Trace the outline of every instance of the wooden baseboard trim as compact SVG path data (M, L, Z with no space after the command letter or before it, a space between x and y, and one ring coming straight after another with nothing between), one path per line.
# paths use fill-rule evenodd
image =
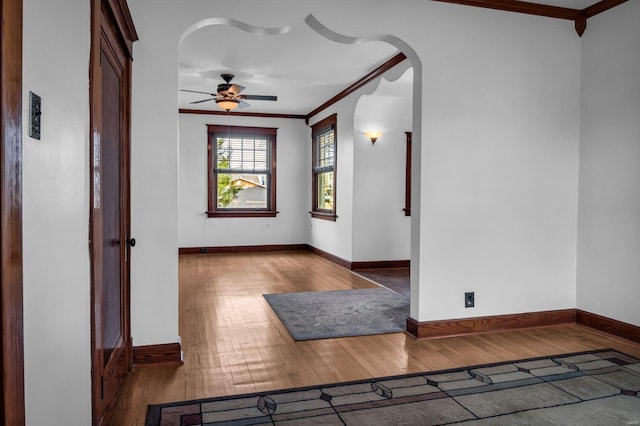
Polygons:
M133 346L133 367L168 365L182 365L183 363L181 347L180 343L167 343L169 344L164 344L140 346Z
M500 331L505 331L529 328L567 324L579 324L611 335L629 340L636 343L640 343L640 326L630 324L578 309L561 310L505 315L446 320L418 322L411 318L407 318L406 333L417 340L423 340Z
M206 247L183 247L179 248L179 254L196 254L219 253L257 252L276 251L301 250L307 250L308 244L284 244L282 245L262 245L240 246L228 246Z
M406 333L418 340L423 340L500 331L512 330L555 325L576 323L576 309L571 309L492 316L434 321L418 322L408 317Z
M330 261L348 269L351 269L352 262L349 261L317 248L307 244L306 249L311 252Z
M334 263L351 270L362 269L387 268L394 268L409 267L410 260L376 261L370 261L352 262L307 244L283 244L279 245L260 245L238 246L219 246L197 247L180 247L178 250L180 255L200 254L221 253L261 252L276 251L285 251L302 250L309 251Z
M578 309L576 315L576 323L597 330L638 343L640 343L640 327L613 319L605 317Z
M375 269L398 268L406 268L410 267L410 260L394 260L392 261L365 261L351 262L351 270Z

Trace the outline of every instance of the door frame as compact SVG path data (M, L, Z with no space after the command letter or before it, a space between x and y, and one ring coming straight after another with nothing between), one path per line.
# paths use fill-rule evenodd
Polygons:
M1 265L0 280L0 320L1 348L0 352L2 396L0 404L0 424L13 425L25 425L24 370L23 301L22 216L22 25L23 0L0 0L1 35L0 74L1 147L0 152L0 258Z
M91 0L91 23L90 72L90 150L89 163L90 177L89 236L91 279L91 308L92 422L95 426L107 422L113 413L118 395L113 395L109 398L103 398L104 386L102 373L104 368L102 357L97 343L102 338L96 335L97 331L96 325L100 310L101 299L96 300L96 290L101 284L102 274L101 263L97 261L101 256L102 213L100 207L94 205L94 185L102 172L99 157L95 155L100 149L102 125L101 121L102 107L101 69L100 65L103 40L112 40L120 45L125 55L123 66L123 93L124 103L122 107L122 143L120 171L121 201L121 225L125 233L125 240L129 240L130 214L129 190L130 184L130 162L129 158L130 136L130 123L132 43L138 39L126 0ZM129 261L122 264L125 288L122 294L121 306L124 312L123 325L124 355L127 370L132 368L132 349L130 325L130 308ZM124 241L120 241L124 251L124 259L129 260L129 248Z

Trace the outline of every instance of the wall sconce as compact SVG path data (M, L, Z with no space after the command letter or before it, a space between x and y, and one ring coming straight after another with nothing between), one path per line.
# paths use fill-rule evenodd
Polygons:
M372 144L374 144L378 138L382 136L382 133L379 131L368 131L364 134L371 140Z

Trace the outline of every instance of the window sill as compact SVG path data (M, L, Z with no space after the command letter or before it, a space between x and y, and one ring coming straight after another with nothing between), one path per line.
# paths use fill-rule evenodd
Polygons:
M325 220L331 221L335 221L339 217L334 213L333 213L312 211L308 213L310 213L312 218L320 219Z
M268 217L275 217L280 212L276 211L212 211L214 212L209 211L205 212L209 218L245 218Z

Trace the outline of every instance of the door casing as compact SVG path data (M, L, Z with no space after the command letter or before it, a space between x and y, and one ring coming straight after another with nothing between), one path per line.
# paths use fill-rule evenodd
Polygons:
M23 308L22 207L22 23L23 0L0 0L0 113L1 117L0 146L0 343L0 384L2 388L2 395L0 401L0 424L21 426L25 424Z

